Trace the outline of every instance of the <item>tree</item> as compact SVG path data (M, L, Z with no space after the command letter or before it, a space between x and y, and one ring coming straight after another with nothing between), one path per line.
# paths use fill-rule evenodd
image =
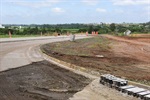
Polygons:
M0 28L0 35L3 35L8 34L8 28Z
M88 29L88 33L90 33L91 34L93 30L93 26L91 24Z
M67 33L67 30L62 30L63 35L64 34Z
M113 23L111 24L110 25L111 32L112 30L114 32L116 28L115 23Z
M122 32L122 33L126 31L128 28L125 27L121 25L119 25L117 26L118 32Z
M99 29L98 27L94 27L93 29L96 33Z
M45 28L42 28L41 31L42 33L46 33L47 32Z
M61 30L59 28L55 28L55 32L60 33L61 33Z
M87 32L87 29L85 28L81 28L77 31L80 32Z

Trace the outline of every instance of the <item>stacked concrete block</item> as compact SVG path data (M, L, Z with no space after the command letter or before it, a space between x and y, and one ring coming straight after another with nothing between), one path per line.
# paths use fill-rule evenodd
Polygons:
M150 94L145 96L144 95L144 100L150 100Z
M130 85L126 85L128 86L123 86L119 87L119 89L118 90L124 93L126 89L134 88L136 86Z
M119 89L120 86L126 86L128 83L128 81L120 78L117 78L113 80L113 84L116 89Z
M143 92L137 93L137 95L136 96L142 99L145 97L143 96L150 95L150 91L148 90Z
M123 93L127 93L129 95L133 95L131 96L137 97L141 99L148 100L150 100L150 91L142 88L137 87L132 85L128 85L128 81L124 79L119 78L113 75L107 74L102 75L100 76L101 80L100 78L100 83L107 86L116 88L117 90L122 92Z
M132 95L135 96L139 93L141 92L145 92L147 90L142 88L136 87L128 89L126 89L126 90L128 94L128 95Z
M117 88L121 86L126 86L128 83L128 81L117 77L109 74L104 74L106 75L101 75L101 78L100 83L104 85L108 85L108 86Z

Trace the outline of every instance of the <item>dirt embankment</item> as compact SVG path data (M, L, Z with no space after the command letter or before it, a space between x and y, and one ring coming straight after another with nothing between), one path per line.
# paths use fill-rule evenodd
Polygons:
M69 41L65 42L48 44L44 45L41 47L43 51L44 52L49 55L56 58L67 62L93 70L97 71L102 74L107 73L113 74L118 76L127 78L128 79L144 83L150 85L150 74L149 76L150 70L150 62L149 64L150 58L150 47L148 43L146 42L136 41L136 39L132 40L126 38L122 38L113 36L105 35L107 36L103 36L87 39L78 40L75 42L71 42Z
M77 92L83 89L87 84L91 82L92 81L88 79L83 76L76 74L68 70L61 68L46 61L42 61L40 62L32 63L32 64L24 66L19 68L6 71L2 72L0 72L0 100L66 100L71 97Z
M111 45L113 46L113 49L112 49L115 54L115 55L122 56L127 56L133 58L135 58L141 61L145 61L145 62L149 63L150 59L150 37L118 37L107 35L104 36L106 37L113 41Z

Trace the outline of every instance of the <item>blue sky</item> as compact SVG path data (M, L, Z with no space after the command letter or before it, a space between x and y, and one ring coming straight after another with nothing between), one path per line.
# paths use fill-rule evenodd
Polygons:
M150 21L150 0L0 0L0 24L54 24L75 23L98 23L102 22L107 23L117 23L128 22L137 23L146 22Z

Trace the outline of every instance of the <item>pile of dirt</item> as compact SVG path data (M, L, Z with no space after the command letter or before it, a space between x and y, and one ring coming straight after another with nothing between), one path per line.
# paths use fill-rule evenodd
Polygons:
M91 80L86 78L86 77L76 74L68 70L61 68L46 61L42 61L40 62L36 62L29 65L24 66L19 68L6 71L2 72L0 72L0 100L66 100L71 97L77 92L81 90L88 84L92 81Z
M102 74L107 73L113 74L120 77L124 77L130 80L138 81L146 84L150 85L150 74L149 76L150 71L148 66L150 65L149 60L148 53L144 51L145 52L141 51L141 48L148 49L147 45L139 45L132 43L126 41L129 40L125 38L124 37L122 42L121 39L123 38L116 37L114 38L116 39L110 39L104 36L99 36L101 37L96 37L88 39L77 40L76 42L71 42L69 41L56 43L46 44L41 47L42 51L48 55L67 62L80 66L87 68L91 70L97 71ZM120 38L117 41L116 38ZM100 54L100 57L96 56ZM136 56L140 55L139 56L139 57Z

